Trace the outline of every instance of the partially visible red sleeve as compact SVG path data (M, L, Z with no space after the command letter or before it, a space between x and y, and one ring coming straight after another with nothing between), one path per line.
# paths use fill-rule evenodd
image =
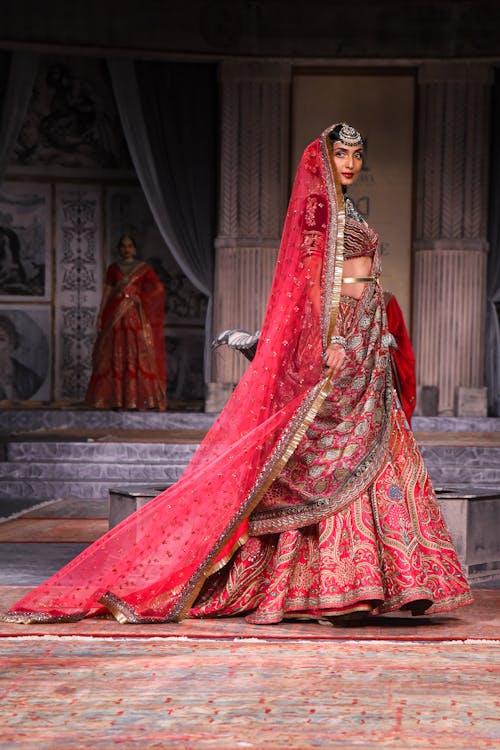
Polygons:
M409 424L416 404L416 390L415 357L404 319L402 311L394 295L386 295L386 307L389 331L394 336L398 348L391 351L399 382L400 390L399 394L402 407Z

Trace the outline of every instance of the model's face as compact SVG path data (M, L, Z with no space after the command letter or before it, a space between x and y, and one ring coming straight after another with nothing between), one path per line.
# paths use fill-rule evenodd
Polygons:
M355 146L347 146L337 140L333 146L333 160L334 168L341 185L348 186L353 184L357 178L363 166L363 148L361 145Z
M122 258L126 260L130 260L134 257L136 253L136 249L133 241L129 238L124 238L120 243L119 249L119 253Z

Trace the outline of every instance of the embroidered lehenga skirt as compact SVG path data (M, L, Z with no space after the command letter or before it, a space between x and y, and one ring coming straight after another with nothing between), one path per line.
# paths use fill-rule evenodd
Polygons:
M195 617L246 614L249 621L261 624L278 622L285 618L323 618L362 612L378 614L402 608L416 614L441 612L470 602L472 598L417 446L391 385L387 383L388 359L380 348L382 317L377 307L377 294L364 302L342 297L340 312L341 333L351 342L347 365L295 452L266 493L250 523L250 536L227 565L209 577L190 614Z

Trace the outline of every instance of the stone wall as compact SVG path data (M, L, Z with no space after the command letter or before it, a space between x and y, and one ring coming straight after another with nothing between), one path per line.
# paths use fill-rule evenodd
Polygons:
M4 45L25 44L114 50L125 55L134 50L142 50L146 54L189 54L226 56L239 55L270 57L389 58L444 58L498 56L498 33L500 9L496 0L454 0L397 2L393 0L358 0L349 4L325 0L292 1L288 0L192 0L187 4L156 0L103 2L94 0L78 3L57 0L41 3L37 0L12 0L2 4L2 41Z

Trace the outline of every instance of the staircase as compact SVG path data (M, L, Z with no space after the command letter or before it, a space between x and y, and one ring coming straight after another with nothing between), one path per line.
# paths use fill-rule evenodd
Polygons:
M102 412L79 410L9 410L0 411L2 430L0 437L0 512L3 498L35 498L39 500L63 498L95 499L108 497L109 489L117 485L153 485L161 487L171 484L179 478L197 448L202 437L214 421L215 415L200 413L156 413Z
M412 427L421 451L427 469L435 487L453 486L494 488L500 492L500 418L415 417L412 421Z
M197 412L109 412L79 409L0 409L0 509L2 498L35 498L39 500L62 498L107 498L110 488L117 486L167 486L178 479L197 448L204 433L213 424L216 415ZM500 419L472 419L415 417L412 426L435 487L488 488L500 490Z

